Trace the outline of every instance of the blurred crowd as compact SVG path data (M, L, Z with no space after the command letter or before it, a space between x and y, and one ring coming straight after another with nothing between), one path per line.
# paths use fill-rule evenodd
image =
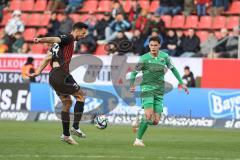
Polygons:
M231 1L227 0L160 0L160 6L155 13L149 13L147 9L142 9L137 1L132 1L131 8L129 13L125 13L123 7L119 1L115 0L113 3L111 12L105 12L101 19L97 19L94 13L90 13L85 23L89 25L89 33L85 38L77 42L75 46L75 54L92 54L96 51L97 45L105 45L105 48L109 54L126 55L141 55L149 50L148 46L149 36L158 36L161 40L161 49L170 55L176 57L215 57L233 58L237 57L238 45L239 27L237 26L230 30L222 28L220 32L220 36L216 36L215 31L211 29L207 40L201 43L199 38L196 34L196 30L192 28L184 30L180 28L172 29L166 28L165 23L161 17L163 15L171 15L182 14L188 16L196 13L199 17L208 14L214 16L220 15L223 12L228 10L228 6ZM49 5L45 14L52 14L47 29L47 34L42 36L54 36L65 33L69 33L72 29L73 21L69 15L72 13L77 12L83 5L84 0L51 0ZM21 19L21 11L16 10L12 13L12 17L8 22L3 32L1 32L0 49L0 53L6 52L11 53L26 53L30 52L29 46L25 41L23 35L25 27L23 22ZM2 1L1 10L7 5L7 1ZM61 14L62 20L58 21L57 14ZM63 9L65 12L58 13L58 9Z

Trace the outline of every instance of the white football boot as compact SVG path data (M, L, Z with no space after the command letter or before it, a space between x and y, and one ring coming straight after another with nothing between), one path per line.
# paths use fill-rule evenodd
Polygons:
M62 141L72 145L78 145L78 143L70 136L66 136L62 134L61 138L60 136L61 140Z
M76 130L74 127L71 127L70 131L72 135L75 135L81 138L86 138L86 134L81 131L80 128Z
M143 140L141 140L137 138L136 138L133 144L133 146L140 147L145 147L144 142L143 144Z

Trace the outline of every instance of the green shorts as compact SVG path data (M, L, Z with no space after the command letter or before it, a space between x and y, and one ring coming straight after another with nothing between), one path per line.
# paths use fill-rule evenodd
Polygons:
M153 95L155 96L141 98L143 109L151 108L153 109L155 113L160 113L158 114L162 113L163 109L163 96L157 96Z

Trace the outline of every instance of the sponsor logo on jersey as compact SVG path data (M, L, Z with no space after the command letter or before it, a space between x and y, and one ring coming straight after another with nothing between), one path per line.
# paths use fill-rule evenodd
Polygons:
M209 101L210 113L213 118L222 118L231 116L234 119L240 119L240 92L228 93L222 93L211 91L213 92L209 92Z

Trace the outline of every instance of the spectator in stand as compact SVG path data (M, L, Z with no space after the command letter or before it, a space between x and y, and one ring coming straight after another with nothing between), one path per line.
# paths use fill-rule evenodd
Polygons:
M131 8L129 12L129 16L128 20L134 24L132 25L136 24L134 23L137 18L138 18L140 14L142 9L138 1L131 1Z
M15 36L15 40L11 47L11 52L14 53L22 53L22 49L25 41L24 40L23 35L22 37L22 32L17 32L16 34L15 32L14 38Z
M35 72L34 65L33 66L34 59L32 57L28 57L27 60L27 61L22 68L22 78L24 83L35 82L36 82L35 79L35 77L33 77L29 78L29 75Z
M160 7L156 10L156 14L159 15L166 15L171 13L171 8L172 10L171 4L172 6L171 0L160 0L159 4L160 2Z
M2 32L1 30L0 35L0 54L5 53L8 51L8 44L6 42L6 36L3 30Z
M220 31L221 36L217 43L217 44L214 48L214 53L212 58L225 57L225 58L228 57L226 53L226 44L228 37L228 30L224 28Z
M135 27L134 27L135 29L140 30L140 33L141 31L142 35L146 35L148 31L147 28L148 30L147 26L149 26L149 21L147 17L148 12L146 11L148 10L143 9L141 12L140 16L136 19Z
M75 49L75 53L84 54L93 54L95 52L97 45L92 35L90 34L88 34L84 39L80 39L77 43Z
M109 43L109 50L110 48L109 52L110 51L109 53L120 55L123 55L131 51L131 43L125 34L124 31L121 31L117 32L117 35L115 39Z
M134 29L133 37L132 37L133 53L135 55L142 55L144 54L144 50L143 46L144 42L144 39L142 35L140 30L136 29L135 31Z
M49 0L48 8L47 9L47 13L55 12L57 9L64 9L65 8L67 3L68 3L68 0Z
M221 14L224 10L224 0L212 0L212 4L211 15L213 16L217 16Z
M194 0L184 0L184 10L183 14L186 16L187 16L191 15L194 10L195 6L194 8Z
M124 19L127 19L127 17L122 6L118 0L115 0L113 3L112 13L111 11L112 15L113 16L111 17L116 18L116 16L120 13L123 15Z
M65 12L69 14L72 13L74 13L83 6L83 0L68 0L68 3L65 9Z
M93 13L89 13L89 16L85 22L88 26L88 30L89 34L93 35L93 32L95 27L97 23L97 19L95 15Z
M170 29L171 30L168 30L166 38L166 47L167 53L171 56L176 56L177 42L177 40L178 42L177 37L174 31Z
M159 15L155 14L151 17L151 18L148 24L148 26L146 26L146 30L148 30L148 35L151 34L153 29L156 28L158 29L159 33L163 36L165 36L165 30L166 30L165 26L165 22L161 19Z
M230 58L237 58L238 52L238 47L239 39L238 39L240 34L239 29L239 27L237 26L233 28L233 32L229 37L227 40L226 45L227 54L229 57Z
M184 35L182 30L181 29L177 29L176 32L177 40L177 44L176 55L177 57L181 55L183 52L183 46L182 45L185 38L185 35Z
M184 69L184 76L182 77L184 84L188 87L196 87L195 83L195 79L193 74L192 71L191 71L189 66L185 66Z
M200 18L200 16L205 16L206 14L206 10L209 5L209 0L195 0L195 3L197 7L197 14Z
M2 21L3 17L3 12L4 8L8 5L8 0L1 0L0 3L0 23Z
M109 27L106 28L105 37L106 37L106 41L109 42L113 40L116 36L118 32L120 32L125 31L130 29L131 27L130 23L124 19L123 15L120 13L119 12L115 18L115 20L110 23Z
M183 44L183 51L184 53L180 56L183 57L198 57L199 55L198 53L200 49L200 41L199 37L195 34L195 30L191 28L189 29L188 30L188 34L184 40L182 46Z
M171 14L172 16L173 14L173 16L178 14L183 11L184 5L183 7L184 1L185 0L171 0L172 5Z
M106 36L105 38L105 29L108 27L112 20L111 18L111 14L109 12L105 12L103 18L101 20L97 21L97 23L94 28L93 34L95 39L98 40L105 40Z
M25 28L24 24L21 19L21 11L17 10L15 10L12 15L12 17L8 22L5 27L5 33L6 31L7 35L12 36L14 36L15 33L19 32L23 32Z
M200 48L201 46L201 51L200 51L204 58L205 57L209 57L210 59L210 57L213 53L213 49L216 45L218 40L217 39L214 32L212 31L210 31L208 36L207 40L202 43L201 42Z
M58 34L58 30L60 26L60 23L57 18L57 14L58 13L55 12L51 13L51 17L49 23L47 27L47 31L48 29L46 36L53 37L51 36L56 36Z
M59 29L58 30L58 34L63 34L70 33L72 29L73 23L73 21L66 12L65 14L64 12L63 17L63 18L61 22L60 23Z

